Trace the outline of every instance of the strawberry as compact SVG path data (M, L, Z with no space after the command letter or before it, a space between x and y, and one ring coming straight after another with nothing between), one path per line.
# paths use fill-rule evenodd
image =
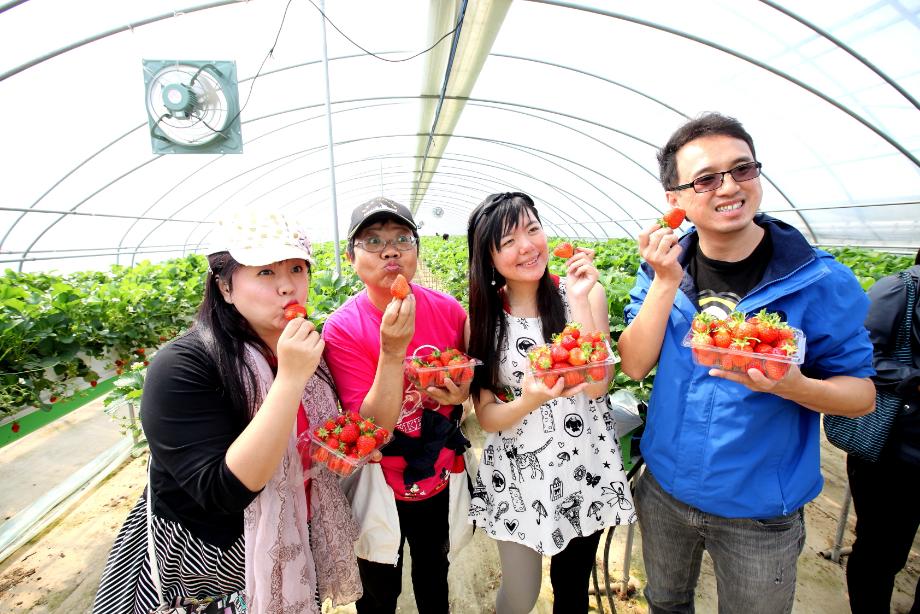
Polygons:
M284 309L283 317L287 320L290 321L296 318L306 318L306 310L304 306L297 303L293 303L289 305Z
M320 427L314 430L314 434L318 439L323 440L327 438L329 434L329 430L323 427Z
M567 350L571 350L579 345L577 338L569 334L564 334L559 337L559 344Z
M453 357L448 365L448 373L450 378L454 383L459 384L464 383L465 379L464 378L465 374L468 369L467 362L463 356L458 355Z
M770 361L765 361L754 359L756 360L750 360L746 366L745 371L752 369L758 370L762 373L766 374L764 364Z
M325 443L327 447L333 450L339 450L340 446L339 441L335 435L331 435L326 439Z
M359 412L355 411L350 411L347 415L348 419L353 423L359 423L363 422L363 418Z
M607 368L605 364L590 366L587 370L587 379L592 382L602 381L606 379L607 375Z
M565 372L563 376L565 383L565 388L573 387L584 382L584 375L580 369L572 369Z
M377 440L373 437L362 435L356 440L355 449L359 457L364 457L371 453L377 447Z
M339 440L347 444L351 444L356 442L360 435L360 430L356 424L352 422L353 423L348 423L342 426L339 436Z
M692 352L696 358L698 363L704 366L712 366L715 362L715 354L711 351L699 348L698 346L704 347L713 345L714 341L706 332L694 332L691 342L694 347Z
M574 254L574 249L573 245L569 242L562 242L557 244L553 250L553 254L557 257L566 259L571 258Z
M579 366L584 365L587 361L587 355L583 347L573 347L569 352L569 363L573 366Z
M55 403L58 399L58 397L56 396L51 396L49 400L50 403Z
M11 426L11 429L13 433L18 433L20 430L20 424L17 422L13 422Z
M568 360L569 356L569 350L564 347L560 344L554 344L550 348L550 357L553 362L559 362Z
M115 373L118 375L120 375L123 373L123 369L120 367L115 369Z
M326 462L330 457L330 452L321 446L317 446L313 454L313 458L318 461L322 462Z
M723 326L719 326L712 334L713 345L720 348L728 348L732 341L731 333Z
M559 375L554 373L550 373L542 376L542 381L545 386L549 388L553 388L556 384L559 378Z
M691 329L695 332L709 333L711 330L714 318L710 314L703 312L696 314L691 324Z
M686 211L680 207L675 206L663 215L657 222L659 226L663 228L667 227L673 229L678 228L684 220L686 216Z
M145 353L145 349L143 348L139 348L135 350L135 353L140 356L143 356Z
M374 433L374 438L381 442L388 440L390 435L388 430L382 427L377 427L377 429Z
M538 370L548 370L552 368L552 363L554 362L550 354L544 351L540 351L536 352L531 352L530 355L531 363L534 368Z
M765 360L765 374L769 379L776 380L780 380L785 376L789 369L789 364L775 360ZM785 357L785 351L776 347L773 354L779 357Z
M575 340L579 339L581 333L580 329L581 325L577 323L568 323L564 328L561 334L564 335L571 335Z
M394 298L401 300L407 298L411 291L407 280L402 274L398 274L395 279L390 288L391 293Z
M325 423L323 427L327 431L327 435L333 431L336 427L336 423L335 419L331 418L325 422Z
M606 347L601 347L592 349L588 359L590 363L601 362L608 360L609 354Z
M91 387L95 388L96 387L98 383L97 380L92 380L89 382Z

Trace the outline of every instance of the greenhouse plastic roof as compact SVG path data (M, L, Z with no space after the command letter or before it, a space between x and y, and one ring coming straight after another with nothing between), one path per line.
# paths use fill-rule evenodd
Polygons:
M90 269L199 252L217 219L240 207L279 208L302 220L315 241L343 238L352 207L381 194L412 206L425 234L464 233L469 211L492 191L524 191L534 196L549 234L588 238L633 237L666 207L654 152L685 119L710 110L738 117L754 138L763 170L764 210L800 228L812 243L914 250L920 240L920 2L908 0L803 3L762 1L561 2L529 0L327 0L323 20L320 0L227 0L185 5L156 1L21 0L0 4L0 115L2 191L0 198L0 262L26 271ZM141 60L235 61L241 101L243 154L152 154ZM324 64L324 37L328 63L329 122Z

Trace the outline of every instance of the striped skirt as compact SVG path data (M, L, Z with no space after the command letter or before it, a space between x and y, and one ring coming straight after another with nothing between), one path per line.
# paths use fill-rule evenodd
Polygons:
M203 598L220 596L243 590L245 586L245 556L244 539L242 535L225 551L195 537L180 524L154 515L152 519L156 556L164 595L168 603L179 597ZM100 582L92 610L93 614L148 614L159 606L159 601L150 573L147 539L146 496L141 496L124 523L115 541Z

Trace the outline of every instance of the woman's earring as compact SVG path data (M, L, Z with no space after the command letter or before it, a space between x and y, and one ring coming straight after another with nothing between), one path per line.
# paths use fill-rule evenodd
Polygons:
M496 285L495 276L495 269L496 268L492 267L492 274L491 285L494 286Z

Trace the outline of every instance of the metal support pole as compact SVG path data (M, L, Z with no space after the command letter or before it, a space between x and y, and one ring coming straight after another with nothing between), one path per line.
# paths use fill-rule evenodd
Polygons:
M130 402L127 404L128 408L129 419L131 426L131 434L134 446L138 446L139 441L137 425L137 420L134 408L134 404Z
M845 490L844 500L838 522L834 545L832 549L830 558L833 562L838 563L842 552L842 547L843 535L845 531L851 504L852 498L851 492L848 484Z
M630 574L631 556L635 527L634 523L628 526L622 569L623 575L620 585L620 598L624 600L628 599L628 586Z
M333 138L329 76L326 29L325 6L324 0L320 0L322 35L322 47L325 90L325 102L328 138L328 149L330 180L331 199L333 218L333 241L335 257L336 276L341 276L341 257L339 241L338 226L337 196L336 189L335 164L333 146Z

